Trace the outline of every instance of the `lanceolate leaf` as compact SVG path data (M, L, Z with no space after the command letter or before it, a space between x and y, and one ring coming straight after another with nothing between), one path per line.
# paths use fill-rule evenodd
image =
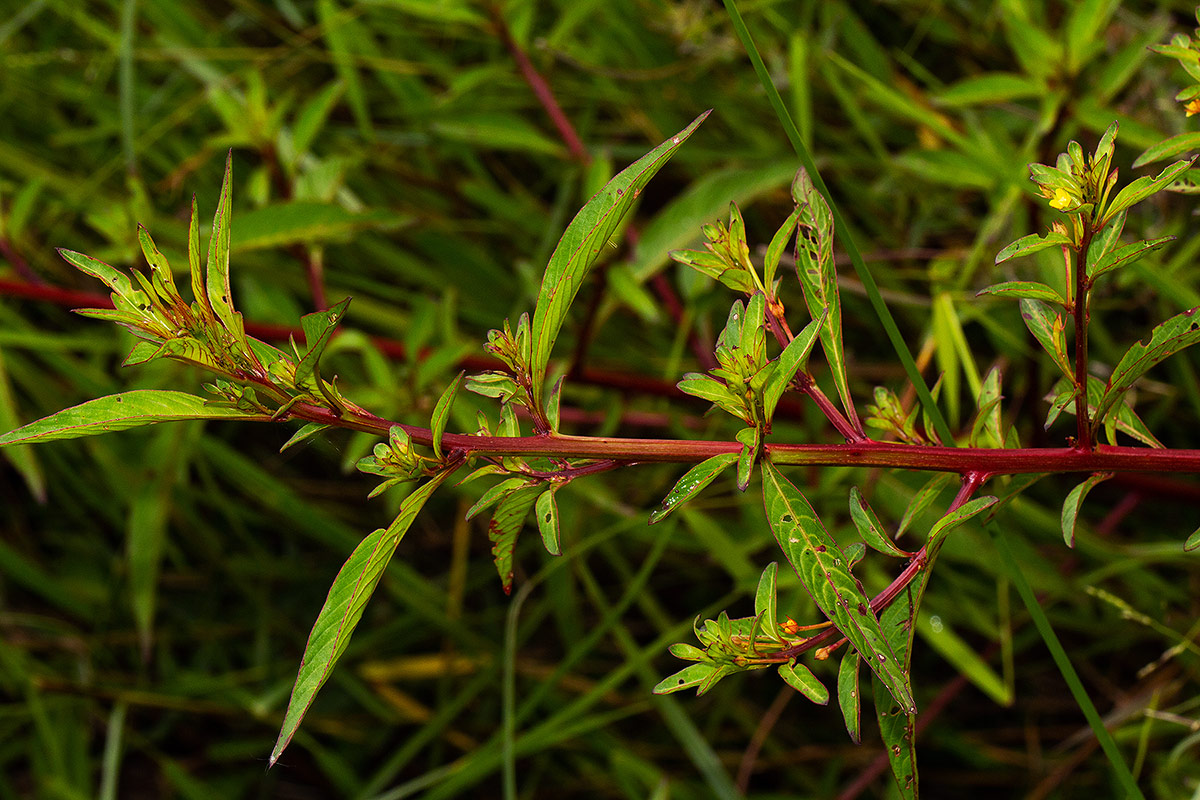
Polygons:
M1188 132L1171 137L1149 148L1137 157L1131 167L1136 168L1179 155L1189 151L1200 150L1200 132Z
M1090 276L1094 278L1113 270L1133 263L1149 253L1161 248L1176 238L1171 235L1150 240L1144 240L1128 244L1106 254L1093 265L1089 269Z
M1117 213L1137 203L1166 188L1173 181L1189 169L1195 158L1176 162L1165 169L1156 177L1144 176L1132 182L1120 191L1106 210L1102 224L1113 217Z
M536 502L535 513L540 534L547 552L555 556L561 555L559 517L555 495L558 485L553 484L538 497Z
M0 447L12 444L40 442L85 437L163 422L193 419L221 419L268 420L268 416L249 413L232 407L207 404L204 398L177 391L136 390L92 400L61 411L0 436Z
M1029 281L1009 281L986 287L978 292L977 296L988 294L1002 297L1035 299L1066 307L1066 302L1054 288L1042 283Z
M722 472L738 460L739 454L734 452L715 455L696 465L681 477L664 500L661 508L652 512L648 523L653 524L663 519L687 501L694 497L705 488Z
M848 734L855 744L861 744L861 705L859 671L861 657L856 651L848 648L839 666L838 683L838 693L839 703Z
M653 689L654 694L663 695L678 692L686 689L699 687L707 681L719 668L717 664L709 662L703 662L690 665L659 682Z
M511 477L487 489L484 494L467 512L465 519L469 520L514 492L527 487L536 485L536 481L520 477Z
M779 666L778 673L785 683L798 691L815 704L824 705L828 703L829 695L828 689L820 682L806 665L799 663L784 663Z
M764 387L763 399L766 421L770 421L781 397L796 373L804 368L823 324L825 315L823 314L811 322L798 334L790 342L777 359L777 366Z
M208 253L206 286L208 300L216 317L228 331L233 332L240 330L240 325L234 317L229 269L231 237L230 230L232 179L232 149L228 154L221 192L214 218Z
M1112 473L1099 473L1089 477L1077 486L1068 494L1062 509L1061 522L1064 540L1068 547L1074 548L1076 521L1082 502L1093 487L1112 476Z
M766 514L776 538L789 561L818 606L863 656L902 708L916 712L906 670L902 669L861 586L844 563L840 550L802 493L768 461L763 461L763 489Z
M1028 235L1011 243L1000 251L997 255L995 261L997 265L1013 258L1029 255L1051 247L1070 244L1070 238L1065 234L1055 231L1042 236L1035 234Z
M589 200L568 226L551 257L544 275L533 319L530 373L533 384L535 406L541 407L544 380L550 352L571 303L579 289L585 273L599 255L608 239L648 182L711 112L704 112L687 127L617 175L597 194Z
M935 554L941 543L948 533L955 528L988 508L997 502L997 498L993 496L986 496L973 499L939 519L930 532L927 544L927 551Z
M316 371L321 357L334 331L343 319L351 298L346 298L339 303L325 310L305 315L300 319L305 336L307 350L296 367L295 379L298 386Z
M1148 344L1136 342L1123 356L1111 374L1105 392L1098 405L1097 418L1102 420L1121 396L1143 375L1151 368L1169 356L1200 341L1200 306L1174 316L1153 329Z
M880 680L874 682L874 699L880 730L895 782L904 800L918 800L918 775L915 748L915 714L896 704ZM913 599L913 590L911 587L882 614L881 623L890 643L900 656L906 670L911 660L912 626L916 611ZM917 578L922 584L925 578Z
M1072 376L1072 371L1066 354L1065 331L1063 317L1055 312L1048 306L1038 300L1022 299L1020 303L1021 315L1027 327L1055 363L1065 375Z
M851 487L849 507L852 519L864 541L875 550L894 557L906 558L912 555L896 546L892 539L888 536L878 518L862 496L857 487Z
M511 593L513 574L513 555L518 536L529 512L533 506L541 489L540 485L533 485L508 494L498 505L489 524L488 535L493 544L492 551L494 562L506 594Z
M441 441L451 409L459 387L462 382L465 373L461 371L454 380L441 395L434 408L431 418L431 429L433 441L432 445L436 459L442 459Z
M777 562L771 562L764 570L760 577L755 596L755 616L764 618L764 632L771 638L777 638L778 623L777 600Z
M273 766L289 743L319 690L344 652L367 603L400 541L427 500L450 473L446 470L415 490L403 501L398 515L388 528L378 530L363 539L344 564L334 580L326 600L312 628L280 733L268 763Z
M820 339L840 398L850 421L857 422L857 416L849 390L842 336L842 318L833 251L834 225L832 214L824 198L815 188L806 172L802 168L797 174L792 187L793 197L800 211L796 241L796 271L803 290L807 308L813 319L824 319L820 332Z

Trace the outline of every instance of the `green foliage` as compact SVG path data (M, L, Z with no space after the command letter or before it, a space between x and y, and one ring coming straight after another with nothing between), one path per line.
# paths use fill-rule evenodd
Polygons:
M900 796L917 796L917 753L929 796L966 794L960 775L985 776L1009 794L1120 782L1125 795L1188 793L1194 624L1186 485L1137 473L1196 473L1197 389L1189 307L1198 304L1190 198L1200 185L1182 112L1200 108L1200 50L1184 33L1150 55L1171 33L1159 9L1092 0L1061 9L1007 1L990 22L963 7L829 2L795 10L684 4L654 18L617 4L473 7L464 3L250 3L232 12L125 3L54 15L35 3L4 27L7 102L0 145L0 255L0 382L5 540L0 546L0 672L10 700L0 764L30 796L122 796L151 790L197 797L294 793L293 781L328 796L450 796L518 794L730 797L775 784L822 796L865 784L860 677L866 677ZM1032 761L1025 746L974 726L1059 702L1058 665L1104 750L1082 736ZM1072 653L1089 653L1088 689L1121 690L1110 737L1037 604L1038 596ZM834 679L847 741L831 708L778 715L778 683L740 677L768 667L805 698L826 705ZM693 620L696 643L670 646L685 668L662 682L664 650ZM119 325L79 327L43 299ZM1055 664L1010 603L1016 585ZM20 446L147 426L145 431L36 448ZM521 538L532 514L550 559ZM702 419L671 387L722 410ZM795 569L758 571L778 546ZM765 514L740 494L762 479ZM821 747L823 760L780 758L800 747ZM86 275L109 287L113 308L91 294ZM183 392L203 372L212 372L205 397ZM648 696L695 687L705 701ZM191 297L170 265L187 256ZM227 422L296 423L295 433ZM980 534L993 517L1005 549ZM1127 172L1174 159L1155 176ZM277 729L269 774L260 764ZM210 229L196 212L216 204Z

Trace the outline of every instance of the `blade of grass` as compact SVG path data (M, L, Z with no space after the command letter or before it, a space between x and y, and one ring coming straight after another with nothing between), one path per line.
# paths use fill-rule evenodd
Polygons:
M732 24L750 59L771 104L793 147L817 189L828 202L835 221L835 228L874 309L923 407L933 423L941 440L948 444L954 442L953 434L924 381L890 311L887 307L874 280L849 232L849 228L841 214L789 114L738 11L735 0L723 0Z
M1082 684L1061 643L1050 624L1030 585L1015 558L1010 545L994 524L988 523L985 527L991 537L1002 562L1003 567L1025 604L1038 631L1050 652L1076 702L1083 713L1128 797L1144 800L1144 796L1138 787L1115 742Z

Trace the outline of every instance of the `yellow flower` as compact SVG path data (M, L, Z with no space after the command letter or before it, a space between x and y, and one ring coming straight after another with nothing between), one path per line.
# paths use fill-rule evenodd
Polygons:
M1200 98L1197 98L1190 101L1184 106L1187 118L1200 112Z
M1057 188L1053 197L1050 201L1049 205L1057 210L1062 211L1076 203L1075 199L1063 188Z

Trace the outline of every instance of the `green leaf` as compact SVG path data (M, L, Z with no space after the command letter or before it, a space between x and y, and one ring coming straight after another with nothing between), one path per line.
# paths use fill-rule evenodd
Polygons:
M301 319L307 350L297 365L295 372L295 382L298 387L317 371L320 359L334 331L343 319L351 298L347 297L339 303L325 310L304 315Z
M1092 475L1075 487L1067 496L1062 507L1061 524L1065 543L1069 548L1074 548L1076 522L1081 505L1087 494L1099 483L1112 477L1112 473L1099 473Z
M842 332L842 316L836 270L833 255L834 224L831 211L823 196L815 188L806 171L802 169L797 172L792 188L793 197L800 211L796 241L796 269L808 310L813 319L823 319L819 338L844 409L852 421L858 418L850 395L844 355Z
M874 703L882 737L894 780L904 800L918 800L918 775L915 748L915 713L906 710L902 703L897 704L881 680L875 680L873 687ZM906 670L911 662L912 636L915 612L912 586L882 614L881 625L887 636L890 646L897 652Z
M792 566L821 611L830 619L864 657L891 694L904 709L916 711L906 671L902 669L861 586L846 567L836 542L827 532L803 494L768 461L763 461L764 505L773 533Z
M230 265L232 186L232 149L228 154L218 205L214 217L207 259L206 291L208 300L217 320L231 333L241 330L239 322L234 316L230 278Z
M296 156L302 156L308 152L319 131L324 125L333 106L340 98L344 90L344 83L336 80L330 82L323 88L305 102L298 113L291 130L292 139L291 146Z
M1023 237L1011 243L1000 251L997 255L994 263L998 265L1013 258L1026 256L1056 246L1070 245L1071 241L1067 234L1053 231L1043 236L1032 234Z
M1162 141L1147 149L1136 158L1131 166L1135 169L1152 163L1174 157L1182 153L1200 149L1200 132L1188 132L1174 136Z
M453 403L464 376L466 372L460 372L454 380L444 391L435 405L431 418L431 431L433 440L432 445L435 457L439 460L443 458L441 442Z
M1105 211L1100 225L1103 225L1117 213L1132 206L1137 203L1168 187L1170 183L1190 168L1195 158L1179 161L1165 169L1156 177L1144 176L1135 180L1121 190Z
M910 558L912 554L899 548L887 534L878 518L862 496L857 487L851 487L849 506L852 519L865 543L874 549L887 555L900 558Z
M148 297L141 291L134 288L128 276L111 266L88 255L60 248L57 251L61 257L77 269L105 283L113 292L114 305L118 311L131 312L146 312L149 308L150 302Z
M799 208L795 208L773 237L767 248L764 259L764 287L770 292L774 292L775 275L782 255L796 230L800 212Z
M148 390L135 390L89 401L61 411L0 436L0 447L9 445L79 438L164 422L192 419L236 419L262 421L268 420L269 416L247 412L229 406L209 405L204 398L176 391Z
M1089 276L1094 278L1120 267L1126 266L1135 262L1147 254L1163 247L1177 237L1173 236L1166 236L1150 240L1143 240L1126 245L1106 254L1097 262L1089 266Z
M732 393L725 384L711 377L697 373L688 373L676 386L685 393L713 403L732 415L750 422L743 400Z
M989 105L1007 102L1017 99L1039 96L1044 91L1040 82L1025 76L1013 73L997 72L970 77L953 84L934 97L935 101L939 106L955 108L979 105Z
M657 523L672 513L684 503L696 496L730 465L738 461L739 453L729 452L711 457L691 468L679 479L662 503L662 507L653 511L649 519L649 524Z
M1005 447L1001 417L1000 370L994 366L988 373L980 386L977 402L977 413L969 438L969 445L973 447L978 446L1001 448Z
M477 502L470 507L465 517L468 521L514 492L535 485L536 481L522 477L511 477L489 488Z
M412 221L413 217L382 209L355 212L338 205L313 201L295 201L270 205L240 213L237 233L231 238L231 250L236 253L301 244L343 241L364 230L393 230Z
M848 647L840 663L838 677L838 692L839 704L849 736L855 744L861 744L861 705L859 671L861 656L854 650Z
M778 673L785 682L815 704L824 705L828 703L829 697L829 691L816 677L806 665L793 662L779 664Z
M680 132L657 147L615 177L582 208L565 230L547 265L536 305L532 327L532 348L530 369L535 405L541 407L544 381L550 353L570 305L578 291L585 273L602 251L605 244L648 182L711 112L706 111Z
M156 276L171 296L177 297L178 293L170 267L166 259L157 248L146 228L139 223L138 228L138 237L140 245L147 262L151 268L152 274Z
M309 422L303 426L280 448L279 452L282 452L299 443L331 427L327 424L314 422Z
M188 253L191 284L196 305L200 312L202 317L208 320L215 319L207 294L205 283L205 277L201 259L198 206L196 197L193 193L189 222L188 245Z
M692 688L699 687L712 677L719 669L717 664L709 662L703 662L690 665L659 682L653 689L653 694L660 695L670 694Z
M939 473L930 477L922 487L914 495L907 506L897 530L896 538L900 537L919 516L924 513L954 476L947 473Z
M934 552L940 547L941 542L952 530L993 505L999 500L993 496L986 496L973 499L940 518L930 531L926 547L927 551Z
M777 367L765 384L763 390L763 402L766 421L770 423L779 401L797 372L804 369L824 321L824 311L820 317L812 321L792 339L777 359Z
M446 471L437 475L414 491L403 501L397 517L386 529L379 529L363 539L340 569L312 628L279 736L269 759L269 765L273 766L291 740L321 687L344 652L365 607L398 545L424 504L450 473Z
M1066 352L1065 327L1064 318L1042 302L1031 299L1021 299L1019 303L1022 317L1027 327L1042 347L1051 357L1054 362L1067 377L1074 377Z
M742 449L738 456L736 475L737 489L744 492L748 486L753 472L753 468L761 448L761 428L754 427L741 429L736 435L737 441L743 445Z
M762 572L757 586L755 598L755 618L761 617L765 623L764 628L767 635L773 639L778 639L777 627L778 623L777 598L777 562L771 562Z
M1200 306L1172 317L1152 330L1148 343L1135 342L1118 362L1108 380L1106 389L1097 407L1097 419L1104 419L1120 397L1148 370L1168 357L1200 341Z
M1196 529L1185 541L1183 549L1188 552L1190 552L1200 548L1200 529Z
M559 516L555 496L559 484L552 484L537 498L535 510L539 532L548 553L555 556L561 555Z
M978 292L976 296L989 295L1021 299L1021 298L1034 299L1066 307L1067 303L1055 289L1043 283L1027 281L1007 281L987 287Z
M510 595L513 578L513 555L518 536L524 525L525 520L534 504L541 489L540 485L535 484L507 494L498 504L489 525L488 534L490 540L493 544L492 553L496 569L501 579L505 593Z

